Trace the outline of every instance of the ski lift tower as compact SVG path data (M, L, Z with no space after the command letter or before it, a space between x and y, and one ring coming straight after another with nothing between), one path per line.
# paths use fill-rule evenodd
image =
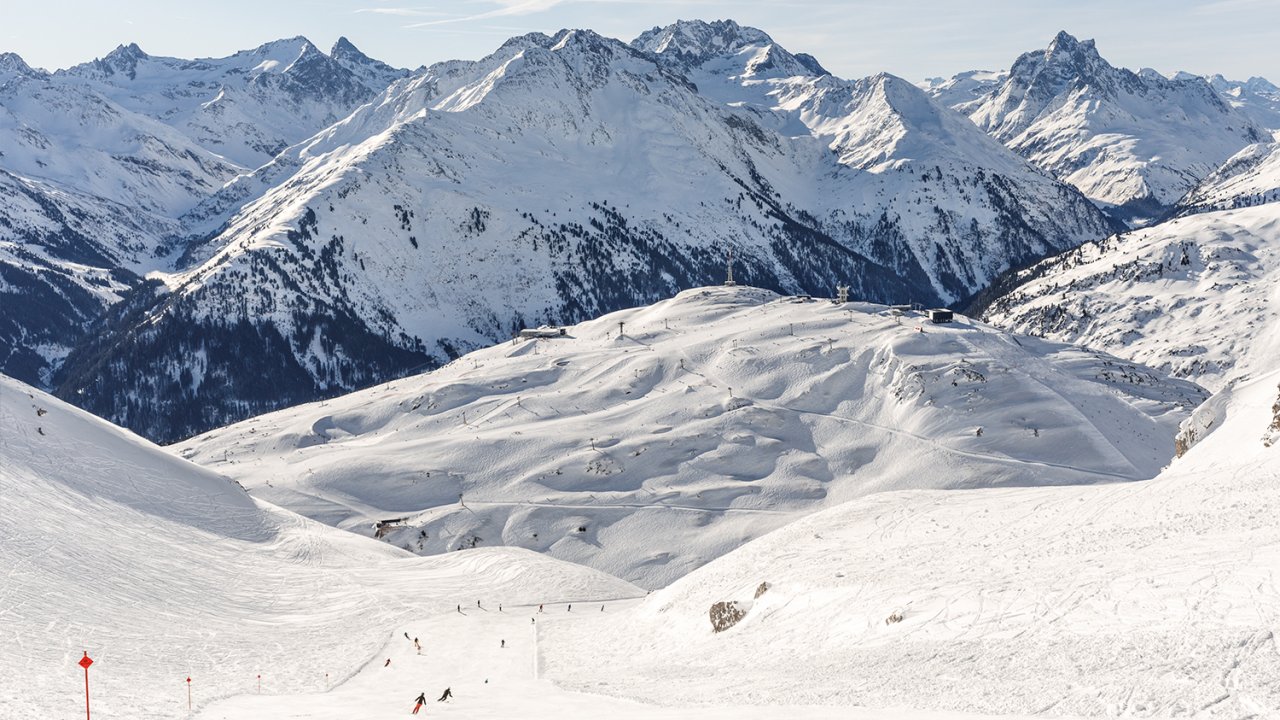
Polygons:
M837 295L836 302L839 304L845 304L849 302L849 286L837 286Z
M736 286L737 284L734 279L732 270L733 260L733 254L732 247L729 247L727 251L726 260L726 268L727 272L726 279L723 286Z

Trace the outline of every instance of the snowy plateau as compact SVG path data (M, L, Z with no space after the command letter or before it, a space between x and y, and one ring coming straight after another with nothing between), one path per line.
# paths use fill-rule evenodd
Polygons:
M0 54L0 720L79 717L88 680L95 718L348 720L422 715L444 718L823 718L932 720L1135 717L1280 718L1280 92L1267 81L1119 69L1067 32L1003 70L969 71L915 85L887 73L852 81L734 21L681 21L621 42L584 29L513 37L484 58L402 70L368 57L343 37L326 53L304 38L281 39L225 58L152 57L133 44L79 66L50 73Z

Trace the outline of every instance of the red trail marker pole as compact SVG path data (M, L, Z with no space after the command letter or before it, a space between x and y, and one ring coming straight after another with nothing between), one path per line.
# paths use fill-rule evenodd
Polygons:
M88 670L94 661L88 655L85 650L83 657L78 664L84 669L85 675L85 690L86 712L86 720L90 720L89 687L88 674Z
M188 696L189 714L192 709L191 681L191 677L189 675L186 679L188 690Z

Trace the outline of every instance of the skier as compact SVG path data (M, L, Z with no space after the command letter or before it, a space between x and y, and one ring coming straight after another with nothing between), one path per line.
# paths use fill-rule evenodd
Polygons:
M452 697L451 689L447 687L438 700L438 702L442 702L447 700Z
M405 638L408 639L409 639L409 634L408 636L407 630L404 634Z
M600 610L601 612L605 612L604 611L605 606L602 603Z
M538 608L538 612L541 613L543 612L543 604L539 604Z
M418 638L413 638L413 642L417 651L417 654L421 655L422 650Z
M391 662L391 658L387 658L385 663L384 664L384 668L389 666Z
M482 609L480 600L477 600L476 603L478 609Z
M568 604L567 609L568 612L571 612L572 606L571 604Z
M418 714L421 708L426 702L425 692L424 690L415 700L415 705L412 711L412 714Z
M457 606L457 612L460 613L461 613L461 608L459 603Z
M505 648L505 639L502 639L501 642L500 646L501 648Z
M503 611L503 607L501 603L499 605L499 611L501 612Z

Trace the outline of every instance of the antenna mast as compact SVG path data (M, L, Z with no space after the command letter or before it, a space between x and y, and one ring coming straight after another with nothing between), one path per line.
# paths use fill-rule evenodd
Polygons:
M733 272L732 268L733 264L733 251L732 247L728 247L726 257L726 268L727 272L726 277L725 286L737 286L733 276Z

